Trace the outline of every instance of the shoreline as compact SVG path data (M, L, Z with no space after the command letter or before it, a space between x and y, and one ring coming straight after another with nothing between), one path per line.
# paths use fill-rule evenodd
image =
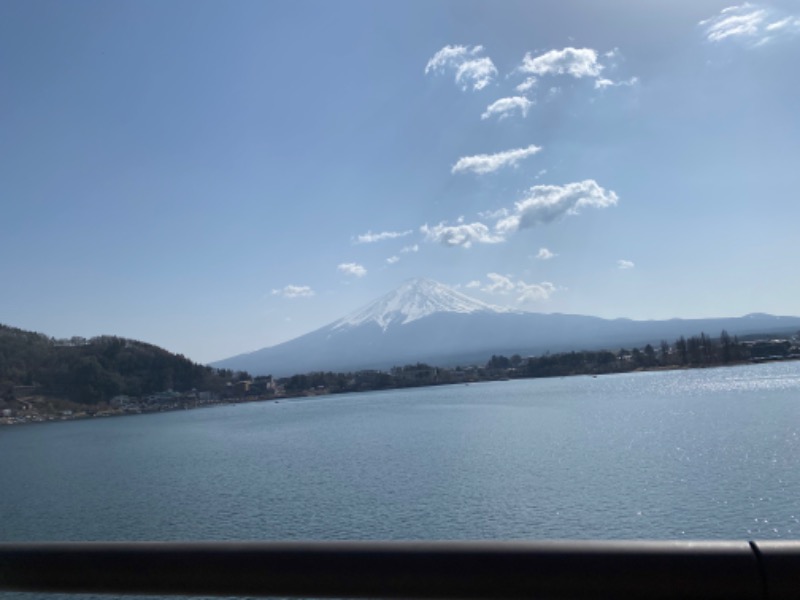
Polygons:
M368 392L437 387L445 385L466 385L517 380L562 378L567 377L587 377L596 378L601 376L637 373L698 370L716 368L724 368L799 361L798 357L788 357L779 359L750 360L719 364L691 366L687 365L661 365L601 373L572 373L564 375L536 376L514 376L508 372L487 374L478 378L456 382L452 381L432 382L419 385L401 385L376 389L345 390L341 391L319 390L306 390L302 392L249 398L241 397L200 402L146 407L103 408L92 412L85 411L68 414L31 414L14 417L0 417L0 427L30 425L94 419L100 419L192 410L229 405L262 402L276 402L304 398L314 398L347 394L360 394ZM23 397L22 402L33 404L29 399Z

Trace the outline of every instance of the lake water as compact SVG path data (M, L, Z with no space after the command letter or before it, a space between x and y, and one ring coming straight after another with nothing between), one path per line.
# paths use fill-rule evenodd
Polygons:
M421 539L696 538L776 539L800 537L800 361L728 368L501 382L335 396L227 406L192 411L3 428L0 433L0 540L35 540Z

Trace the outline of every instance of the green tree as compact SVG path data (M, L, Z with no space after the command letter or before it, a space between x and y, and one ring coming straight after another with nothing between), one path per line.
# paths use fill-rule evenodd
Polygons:
M657 364L656 352L651 344L647 344L644 349L644 361L645 365L649 367Z
M726 330L722 330L720 337L720 358L723 364L727 364L732 361L733 355L733 348L732 350L733 343L730 336Z
M679 364L683 365L687 365L689 361L688 344L686 339L682 334L675 343L675 350L678 356Z

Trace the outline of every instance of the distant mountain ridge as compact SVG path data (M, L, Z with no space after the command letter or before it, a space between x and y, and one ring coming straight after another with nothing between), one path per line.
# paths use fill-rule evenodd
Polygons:
M800 329L800 317L784 317L758 313L735 318L695 319L675 319L659 321L610 320L597 317L556 313L548 314L523 312L487 304L430 279L414 279L341 319L293 340L212 363L214 367L247 371L254 375L282 376L313 371L349 371L363 369L381 369L421 361L443 366L483 363L493 354L537 355L542 353L656 344L663 339L672 342L679 337L705 333L716 336L724 329L733 335L792 331Z

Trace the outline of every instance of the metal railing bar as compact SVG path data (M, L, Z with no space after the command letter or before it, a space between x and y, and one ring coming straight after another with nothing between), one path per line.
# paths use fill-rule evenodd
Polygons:
M763 600L768 589L772 600L800 596L800 542L690 541L539 541L529 542L55 542L0 543L0 590L16 591L108 594L355 598L424 598L593 600L607 597L622 600L696 599Z

